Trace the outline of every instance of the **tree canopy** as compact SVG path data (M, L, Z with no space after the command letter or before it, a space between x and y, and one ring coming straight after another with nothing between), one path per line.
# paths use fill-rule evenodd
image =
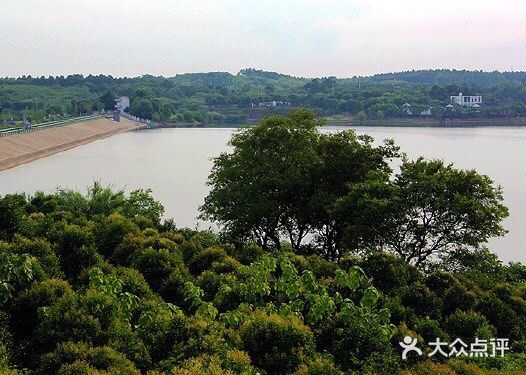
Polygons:
M398 149L389 139L382 145L376 145L370 136L357 136L354 132L324 133L317 130L320 123L311 111L301 110L283 117L277 116L264 119L256 126L238 132L231 140L232 152L223 154L216 158L209 178L210 192L201 208L203 218L217 221L233 238L252 239L265 249L280 249L284 239L290 243L293 250L299 253L315 253L330 259L336 259L348 252L367 252L379 250L394 252L410 263L421 266L443 260L458 251L472 251L479 248L491 237L505 234L501 222L509 213L502 203L502 193L489 178L474 171L459 170L440 161L402 159L399 173L394 173L389 164L400 155Z

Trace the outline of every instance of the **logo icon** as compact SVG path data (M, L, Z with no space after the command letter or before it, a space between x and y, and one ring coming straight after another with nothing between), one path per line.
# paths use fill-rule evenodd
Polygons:
M417 346L416 348L417 343L417 339L409 336L405 336L402 342L399 342L400 346L404 349L402 354L402 358L403 360L407 359L407 355L411 352L415 352L420 356L423 354L421 348L420 350Z

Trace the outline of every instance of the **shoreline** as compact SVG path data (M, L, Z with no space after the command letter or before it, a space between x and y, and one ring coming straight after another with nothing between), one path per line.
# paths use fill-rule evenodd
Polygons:
M29 163L48 156L72 149L79 146L139 128L142 124L121 117L121 121L117 122L104 118L72 124L62 127L41 130L29 133L12 135L0 139L0 171L11 169L21 165Z
M434 118L409 118L391 117L380 119L367 119L362 122L357 121L350 118L340 119L336 119L329 117L323 117L326 121L325 126L331 127L347 127L351 128L358 127L389 127L412 128L510 128L526 127L526 117L494 118L460 119L456 119L444 121ZM141 130L164 129L210 129L231 128L233 129L251 127L255 125L259 119L249 119L246 123L238 124L224 124L214 123L195 125L196 124L178 122L166 123L161 123L151 129L146 128Z

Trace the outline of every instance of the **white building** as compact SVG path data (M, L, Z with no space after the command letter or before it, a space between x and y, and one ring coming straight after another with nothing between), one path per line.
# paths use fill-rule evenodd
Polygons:
M424 110L420 112L420 115L423 116L432 116L432 108L428 108L427 110Z
M407 103L406 103L402 105L403 109L403 112L408 115L413 115L413 112L411 108L412 107L411 104Z
M251 107L253 108L258 107L273 107L290 106L290 102L286 102L273 100L274 101L267 102L251 103Z
M471 107L476 106L480 106L481 103L482 105L482 96L476 95L478 96L465 96L461 93L460 92L458 96L451 96L450 98L451 102L462 106L467 106Z
M117 99L116 98L116 102L115 106L116 110L120 111L121 114L125 112L125 111L130 105L130 98L127 96L123 96Z

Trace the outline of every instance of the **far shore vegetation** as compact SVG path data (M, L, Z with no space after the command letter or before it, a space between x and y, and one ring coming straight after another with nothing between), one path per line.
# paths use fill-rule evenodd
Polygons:
M131 114L150 120L187 126L236 126L255 123L265 116L277 114L283 115L297 108L307 108L339 125L392 125L391 119L396 119L405 126L450 126L472 120L482 125L492 122L503 126L512 119L519 125L526 125L526 121L515 120L526 117L526 72L495 72L440 70L426 70L339 79L334 77L304 78L252 69L244 69L235 75L219 72L183 74L172 77L157 77L148 75L132 78L119 78L101 75L75 75L51 77L36 77L0 78L0 127L21 126L24 116L31 124L114 109L115 99L123 95L131 97ZM482 96L483 102L479 107L447 106L451 104L450 97L458 94Z

